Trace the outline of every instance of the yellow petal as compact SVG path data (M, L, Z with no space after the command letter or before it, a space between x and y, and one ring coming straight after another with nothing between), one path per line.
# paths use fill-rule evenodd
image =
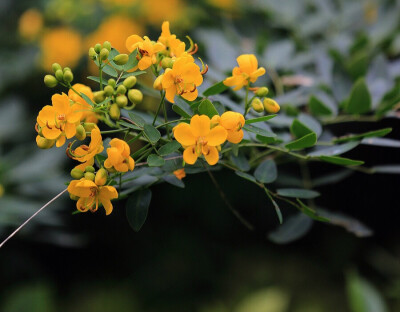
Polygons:
M191 120L190 123L190 127L192 132L195 137L204 137L208 135L210 131L210 119L208 116L204 115L194 115ZM184 145L188 145L190 144L186 144Z
M243 134L243 130L236 131L234 130L229 130L228 133L227 140L232 143L236 144L241 142L243 138L244 132Z
M198 96L198 92L197 88L195 89L193 90L195 91L186 92L181 95L183 98L189 101L193 101L196 100L197 96ZM189 88L192 89L192 87Z
M132 35L128 37L126 41L126 48L131 52L137 48L139 43L143 42L143 38L137 35Z
M204 156L206 160L209 165L214 165L218 162L219 158L219 156L217 148L213 146L208 146L208 150L206 154L203 151Z
M47 127L43 127L42 129L42 133L45 138L50 139L56 139L60 136L61 132L60 129L54 128L51 129Z
M174 85L174 78L172 69L168 68L167 68L162 78L162 88L165 89L169 88Z
M221 126L215 126L206 137L207 145L211 146L215 146L223 144L226 140L227 136L228 135L226 129Z
M118 171L121 172L127 172L129 169L127 164L122 162L114 164L114 168Z
M95 198L93 197L82 197L77 201L76 205L77 209L82 212L87 212L95 203Z
M120 153L117 148L113 147L109 148L107 148L107 152L109 161L114 166L117 164L122 162L123 160L123 159Z
M128 164L129 170L133 171L132 170L134 169L135 163L132 157L129 157L128 160Z
M152 65L152 60L150 56L143 56L140 60L138 64L138 66L140 70L144 70L148 68Z
M191 164L191 165L195 163L198 157L198 156L195 150L195 146L193 145L186 148L183 153L183 158L186 163Z
M250 75L250 80L253 84L258 78L258 77L264 75L266 71L265 72L265 68L261 67L259 68Z
M73 137L76 133L76 125L71 123L66 122L65 128L64 130L67 138L69 139Z
M57 114L67 114L70 108L70 104L69 99L67 95L63 93L62 95L58 94L54 94L52 97L52 104L55 109Z
M174 103L174 98L176 94L176 89L175 85L172 85L165 90L166 92L165 96L168 101L172 103Z
M64 145L66 141L66 137L63 135L62 135L57 139L56 143L56 147L60 147Z
M258 62L256 57L252 54L243 54L245 55L240 55L237 59L237 61L242 72L244 72L248 74L249 75L254 72L257 68L258 66Z
M192 134L191 127L189 124L185 123L180 123L175 127L174 132L175 139L182 145L188 146L193 145L195 145L196 141L196 137Z

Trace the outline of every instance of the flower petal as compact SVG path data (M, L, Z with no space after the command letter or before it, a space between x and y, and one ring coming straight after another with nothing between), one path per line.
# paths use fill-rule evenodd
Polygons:
M219 156L217 148L213 146L208 146L208 150L206 154L203 151L203 154L206 160L209 165L214 165L218 162L219 158Z
M192 132L195 137L203 137L207 136L210 132L210 119L208 116L204 115L194 115L191 120L190 123L190 127ZM190 144L186 144L184 145L188 145Z
M183 153L183 158L185 162L191 165L193 165L196 161L198 157L198 156L195 150L195 146L193 145L186 148Z
M182 145L188 146L191 145L195 145L196 141L196 137L192 134L191 127L189 124L185 123L179 123L174 129L174 135L176 140Z
M228 133L227 140L232 143L236 144L241 142L243 138L244 132L243 134L243 130L236 131L234 130L229 130Z
M257 70L258 64L257 58L252 54L242 54L244 55L240 55L237 59L238 64L242 72L244 72L248 74L249 75L255 71Z
M223 144L226 141L228 133L227 132L222 126L215 126L206 137L207 145L211 146L215 146Z
M66 137L69 139L73 137L76 133L76 125L71 123L67 122L65 126L65 129L64 129Z

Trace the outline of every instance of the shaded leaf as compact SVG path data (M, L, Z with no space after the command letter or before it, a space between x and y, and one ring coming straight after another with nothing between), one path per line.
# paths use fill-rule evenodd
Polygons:
M308 105L312 114L318 116L331 116L333 113L331 109L318 98L316 96L312 95L309 100Z
M350 95L349 99L345 107L345 112L352 114L363 114L369 112L371 109L371 96L370 94L364 78L359 78L353 86Z
M267 235L267 238L273 242L279 244L286 244L292 242L301 238L311 229L313 222L311 218L306 215L302 213L297 214L289 217L285 219L285 222Z
M88 76L87 79L94 81L100 84L100 78L95 76ZM102 83L103 85L107 85L108 83L106 79L103 79Z
M271 183L275 181L277 177L277 167L274 161L269 159L264 161L256 168L256 169L254 173L255 178L260 182L263 183Z
M144 132L147 136L152 144L156 143L161 138L161 134L160 133L154 126L147 124L145 124L143 130L144 128Z
M312 132L300 138L285 145L285 147L289 149L290 150L297 150L306 148L314 146L316 144L317 140L316 134L313 132Z
M108 75L114 77L115 79L118 75L117 71L114 68L109 65L105 65L102 70L104 74L105 73L108 74Z
M206 99L202 100L198 108L198 110L199 114L206 115L211 119L214 115L218 115L218 112L210 100Z
M321 193L312 190L295 188L280 188L282 189L277 189L277 193L282 196L289 197L299 198L308 199L315 198L321 195L319 194Z
M143 128L145 124L146 123L144 119L138 115L135 114L131 112L128 113L128 114L131 120L138 126Z
M332 146L325 148L319 149L308 154L308 156L332 156L339 155L351 150L360 144L359 143L359 142L354 141L343 144Z
M323 161L339 165L348 166L350 166L361 165L365 163L362 161L349 159L347 158L336 156L319 156L319 159Z
M175 104L172 105L172 109L179 115L185 118L190 118L193 116L193 112L191 108L185 101L180 98L176 98L175 100Z
M276 134L270 131L251 125L246 124L243 128L245 130L256 134L265 137L276 137Z
M301 138L313 132L313 131L304 124L297 119L294 119L291 125L290 130L293 135L297 138Z
M227 89L230 88L222 83L224 82L222 81L220 82L219 82L210 87L203 92L203 95L207 97L213 95L219 94L223 92Z
M137 232L141 229L147 217L149 205L150 205L152 194L149 189L145 189L135 192L128 198L126 206L126 213L128 221L133 230Z
M148 166L153 167L159 167L164 165L165 164L165 160L161 157L157 155L153 154L150 154L147 158L147 160Z
M271 114L273 115L269 115L255 118L251 119L247 119L245 122L246 124L250 124L260 122L266 121L271 119L277 116L277 114Z
M240 171L235 171L235 175L236 174L241 177L251 182L258 184L254 176L251 175Z
M173 153L177 151L181 146L181 144L180 143L176 141L172 141L162 146L158 151L161 156L165 156Z
M300 205L301 211L308 216L313 219L318 221L325 222L330 222L330 220L329 219L318 215L315 210L311 208L304 204L301 200L297 199L297 201Z
M244 153L239 153L236 155L232 153L230 156L231 159L234 165L242 171L247 171L251 168L249 163L247 159L243 154Z
M392 130L392 128L385 128L383 129L371 131L365 133L354 135L350 135L333 140L334 143L340 143L344 142L351 141L359 140L363 138L380 137L384 136L391 132Z
M181 188L185 188L185 185L183 181L178 179L175 175L171 174L169 175L163 176L162 179L168 183L177 187Z

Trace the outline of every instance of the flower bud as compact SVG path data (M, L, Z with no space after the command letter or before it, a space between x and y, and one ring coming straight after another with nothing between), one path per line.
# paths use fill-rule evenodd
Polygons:
M107 181L108 175L107 171L103 168L100 168L97 172L95 176L95 181L96 185L100 186L105 185L105 184Z
M125 86L123 85L119 85L117 88L117 94L125 94L127 90Z
M264 97L269 93L269 89L266 87L262 87L258 88L256 92L255 91L256 96L260 97Z
M128 93L128 97L131 102L135 104L137 104L141 103L143 99L143 95L141 91L136 89L130 89Z
M161 65L163 69L170 68L172 68L174 62L173 62L172 58L168 57L164 57L161 62Z
M120 110L119 106L115 103L111 105L109 113L110 117L115 120L119 120L120 118Z
M97 54L94 48L92 46L89 50L88 54L90 59L95 60L97 56Z
M42 149L48 149L55 145L55 140L46 139L46 138L39 136L36 137L37 146Z
M84 175L85 179L92 181L96 180L95 179L95 174L91 172L86 172Z
M116 83L115 79L112 79L112 78L108 80L108 85L112 86L114 89L116 87Z
M45 85L50 88L53 88L57 86L58 82L56 78L52 75L45 75L44 80Z
M279 112L280 108L279 104L274 100L269 98L265 98L263 102L264 106L266 111L270 113L275 113Z
M83 126L85 130L85 132L90 132L94 129L98 127L97 126L95 123L83 123Z
M101 48L101 44L97 43L94 47L95 52L98 54L100 54Z
M61 64L56 63L53 63L52 65L52 69L55 73L57 70L61 70L63 68L59 65Z
M68 70L64 72L64 81L68 82L69 83L73 81L73 75L71 71L69 70Z
M128 77L124 80L123 84L127 89L131 89L136 83L137 82L137 78L134 76L130 76Z
M130 57L126 54L120 54L116 56L115 56L113 60L115 64L120 65L124 65L128 62L129 58Z
M84 172L82 170L75 168L73 169L72 169L70 173L71 177L78 180L82 178L84 176Z
M85 126L79 125L76 128L76 133L75 135L77 139L81 141L85 139L86 137L86 131L84 127Z
M256 98L252 100L251 105L253 109L257 112L262 112L264 111L264 107L263 104L259 98Z
M118 107L122 108L127 106L128 104L128 99L125 95L121 95L116 98L116 103L118 106Z
M63 71L64 75L67 71L71 71L71 68L69 67L64 67Z
M112 86L108 85L104 87L104 93L107 97L112 95L114 92L114 88Z
M159 76L155 79L155 80L153 84L153 88L157 90L160 90L161 92L162 88L162 84L163 74Z
M79 196L74 195L70 193L69 195L71 200L77 201L78 199L79 201Z
M57 80L61 82L62 81L64 80L64 75L62 70L60 69L59 69L55 72L55 76Z
M105 60L107 59L109 55L109 51L105 48L103 48L102 50L101 48L100 55L100 59L104 61Z
M220 124L220 119L222 118L218 115L214 115L211 119L210 126L210 128L214 128L216 126Z
M98 91L93 93L93 98L94 100L97 104L100 103L105 100L105 95L104 91Z
M89 172L94 173L95 172L95 168L92 166L86 166L85 168L85 172Z
M112 47L110 42L109 41L105 41L103 44L103 48L105 48L109 51L111 51L111 49Z

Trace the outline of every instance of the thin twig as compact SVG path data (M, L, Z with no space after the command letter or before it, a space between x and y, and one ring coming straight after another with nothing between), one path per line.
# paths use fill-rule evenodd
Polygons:
M0 244L0 248L10 239L19 231L32 219L45 208L53 202L68 190L66 189L65 189L48 202L37 211L22 224L11 234Z

